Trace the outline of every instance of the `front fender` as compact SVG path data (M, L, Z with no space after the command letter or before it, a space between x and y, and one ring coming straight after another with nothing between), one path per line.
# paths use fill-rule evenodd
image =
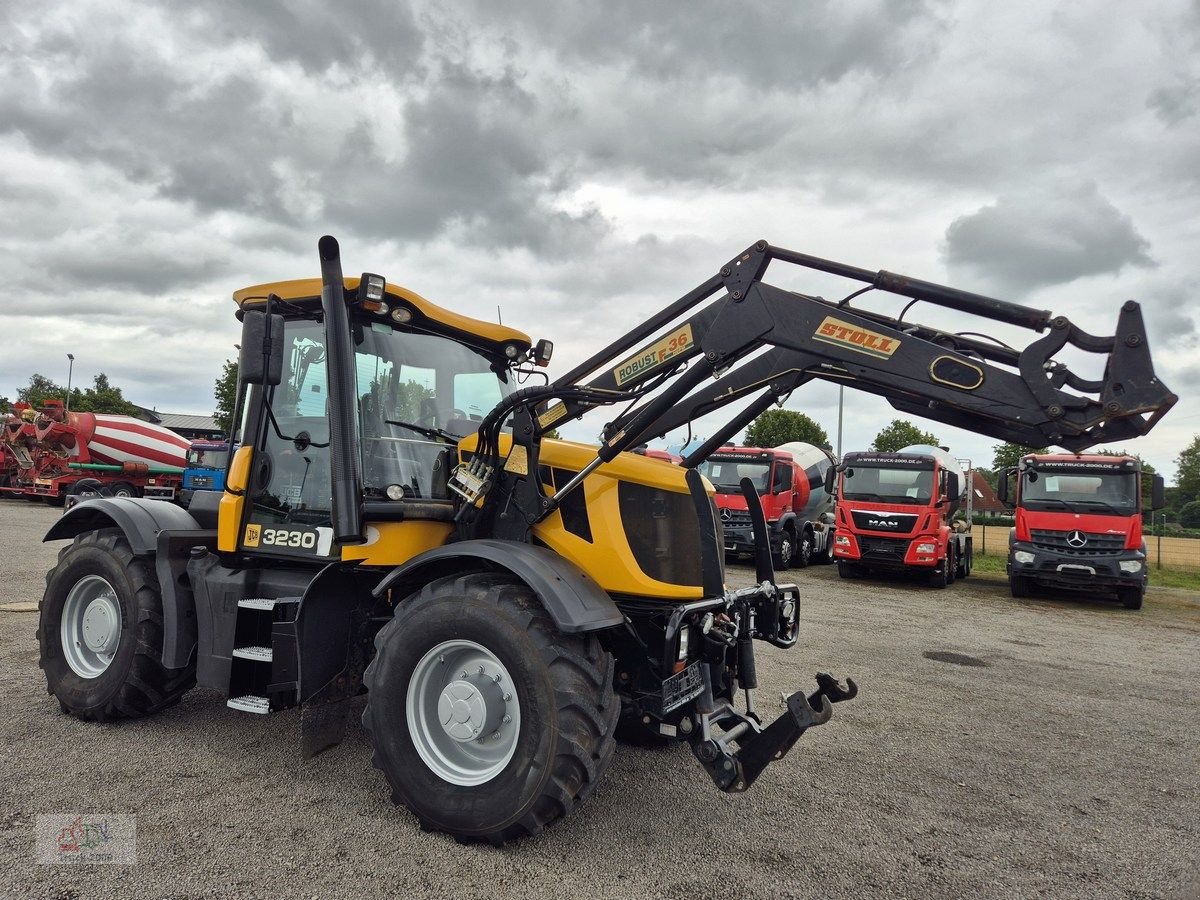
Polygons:
M620 625L625 619L610 596L586 573L573 563L548 549L518 542L485 539L460 542L436 548L418 556L388 574L377 586L374 593L377 597L394 588L402 597L414 592L422 585L442 576L478 568L508 571L532 589L561 633L581 633L601 630Z
M72 507L52 526L44 537L43 542L73 538L88 531L116 527L121 529L129 541L135 555L151 555L155 553L159 533L166 530L175 531L201 530L198 522L185 510L169 502L136 498L101 498L88 499Z

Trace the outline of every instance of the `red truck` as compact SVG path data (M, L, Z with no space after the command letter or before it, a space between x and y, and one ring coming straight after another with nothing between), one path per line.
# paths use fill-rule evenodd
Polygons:
M174 499L181 484L189 441L165 428L129 416L66 411L61 401L49 400L38 410L18 401L3 419L0 437L8 461L0 493L25 497L59 506L79 490L104 491L114 496Z
M832 561L829 551L833 522L833 502L824 489L825 473L837 463L828 451L804 442L790 442L775 448L740 447L726 446L711 454L698 469L715 487L715 500L723 526L726 556L732 559L754 553L754 538L749 511L740 487L741 478L749 477L758 489L767 525L775 568L782 570L794 565L805 568L810 562L825 563Z
M895 452L864 451L846 454L840 467L826 477L829 491L837 490L836 527L833 549L841 578L854 578L873 571L915 571L927 573L932 586L940 588L970 574L973 558L969 472L943 448L917 444ZM964 506L965 519L953 520L960 506Z
M1023 457L1017 470L1004 473L998 483L998 497L1007 503L1009 476L1018 475L1014 526L1010 532L1007 570L1013 597L1028 597L1037 586L1093 592L1113 592L1128 610L1141 608L1149 576L1142 527L1142 482L1140 461L1128 456L1037 454ZM1161 475L1152 479L1152 510L1164 506L1164 482Z

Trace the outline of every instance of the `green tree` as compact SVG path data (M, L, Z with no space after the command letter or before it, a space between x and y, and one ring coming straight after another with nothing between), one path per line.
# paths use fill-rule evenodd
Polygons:
M767 448L776 447L789 442L806 442L819 447L827 446L829 442L828 436L824 429L808 416L803 413L784 409L773 409L760 414L750 426L746 433L745 446Z
M234 360L225 360L221 376L216 379L214 393L215 400L214 421L218 427L227 435L231 434L232 428L232 420L235 408L238 383L238 362Z
M125 399L121 389L111 384L105 373L98 373L93 380L93 386L85 390L78 404L78 411L136 416L139 411L136 405ZM71 409L77 409L74 390L73 392Z
M994 454L992 466L997 470L1014 468L1018 465L1021 458L1030 454L1043 454L1048 452L1048 447L1036 448L1007 442L993 446Z
M921 444L939 446L938 438L930 432L922 431L909 421L901 419L894 419L877 434L871 445L870 450L882 452L895 452L907 446Z
M0 414L6 413L10 410L12 403L7 396L0 395Z
M556 428L551 428L544 433L542 437L558 440L562 440L562 437Z
M92 386L83 391L79 387L72 388L69 407L72 411L117 414L135 416L139 410L135 405L125 399L121 389L111 384L106 374L100 373L94 377ZM27 402L36 409L43 407L47 400L66 400L66 389L44 376L36 373L30 377L29 384L18 391L18 399Z
M1179 503L1182 513L1182 507L1191 501L1200 499L1200 434L1197 434L1189 445L1182 451L1177 459L1177 472L1175 482L1178 492Z
M1180 511L1179 516L1179 523L1186 528L1200 528L1200 501L1191 501L1184 506Z

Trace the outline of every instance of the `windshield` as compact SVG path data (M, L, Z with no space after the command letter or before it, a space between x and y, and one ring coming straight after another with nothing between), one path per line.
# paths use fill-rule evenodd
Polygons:
M405 498L444 498L447 461L438 457L453 445L429 432L434 429L461 436L474 432L482 418L512 389L506 369L501 377L491 370L491 359L448 338L424 333L413 333L379 323L355 324L355 343L361 463L365 499L384 499L389 485L399 485ZM266 472L268 483L256 499L256 507L271 516L266 521L281 519L317 525L329 522L331 486L329 455L328 388L324 330L319 322L292 320L286 323L283 382L272 390L271 407L283 439L268 424L264 440L272 461Z
M699 472L712 483L717 493L726 494L741 494L740 480L748 476L761 496L769 491L771 464L769 460L762 461L750 460L745 461L725 459L715 460L711 458L699 466Z
M187 454L187 463L190 468L226 469L230 451L225 450L190 448Z
M1046 510L1075 508L1126 515L1137 513L1137 476L1131 472L1041 472L1030 468L1023 474L1021 482L1021 505Z
M899 469L854 465L843 472L842 497L847 500L870 501L900 504L923 505L931 502L933 494L933 469L917 469L909 468Z

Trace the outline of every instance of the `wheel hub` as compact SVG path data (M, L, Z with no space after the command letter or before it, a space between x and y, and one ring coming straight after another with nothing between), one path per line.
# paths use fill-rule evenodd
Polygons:
M111 654L118 633L116 629L117 619L117 611L111 597L100 597L93 600L87 607L83 615L83 638L86 645L92 652Z
M444 688L438 702L438 715L442 727L450 737L459 742L467 742L494 733L501 722L504 705L503 695L496 682L484 675L453 681Z

